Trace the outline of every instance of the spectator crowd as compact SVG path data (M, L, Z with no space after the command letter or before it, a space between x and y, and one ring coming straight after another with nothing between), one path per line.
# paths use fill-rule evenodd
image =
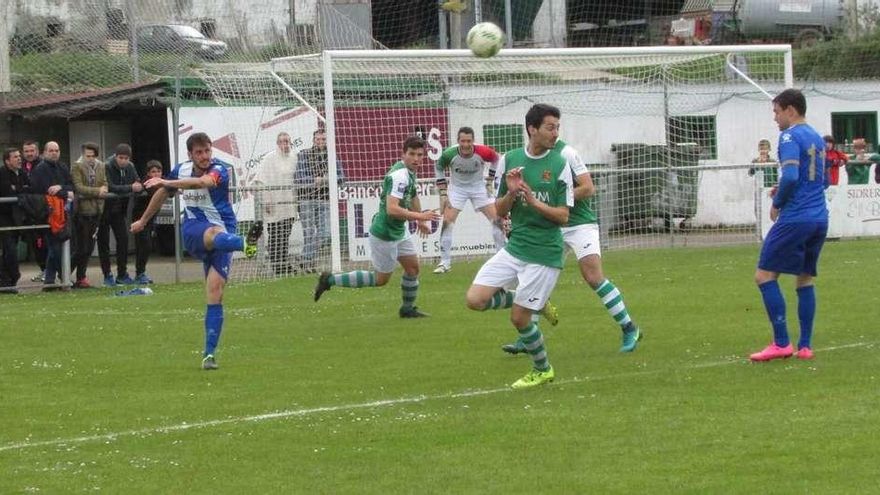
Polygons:
M68 289L62 285L62 249L65 241L70 241L71 265L74 290L93 287L88 275L90 260L97 244L104 286L153 283L146 270L152 246L153 226L134 236L136 262L134 277L128 272L129 232L132 216L138 217L150 199L150 194L144 191L143 180L162 175L163 165L154 159L146 163L143 179L132 161L132 150L129 144L119 144L106 162L100 160L101 151L97 143L82 143L80 157L70 165L62 159L60 145L53 141L46 142L41 151L36 141L25 141L21 148L7 148L3 153L3 165L0 171L0 293L16 293L21 274L19 267L22 245L27 247L28 255L36 261L41 272L31 280L43 283L43 291ZM110 238L111 230L115 238L116 272L112 270Z

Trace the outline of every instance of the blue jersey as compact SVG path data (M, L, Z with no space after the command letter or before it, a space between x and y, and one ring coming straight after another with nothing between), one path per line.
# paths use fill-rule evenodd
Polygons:
M777 223L813 222L828 222L828 214L825 196L825 147L823 138L809 125L802 123L790 127L781 133L778 145L778 158L783 172L773 205L781 210ZM786 174L787 167L797 167L797 174L790 168Z
M222 227L227 233L235 234L237 222L233 208L229 200L229 178L228 165L218 159L212 159L210 165L205 174L211 176L216 186L212 188L188 189L183 189L183 198L185 205L185 221L196 221L205 222ZM169 175L170 179L190 178L196 177L193 172L194 165L192 161L187 161L176 166Z

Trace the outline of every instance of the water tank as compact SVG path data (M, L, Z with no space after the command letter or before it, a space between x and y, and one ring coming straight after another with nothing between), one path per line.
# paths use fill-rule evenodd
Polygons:
M737 12L741 34L747 38L758 37L784 39L797 39L809 34L819 34L824 35L832 31L841 23L844 13L840 0L740 0Z

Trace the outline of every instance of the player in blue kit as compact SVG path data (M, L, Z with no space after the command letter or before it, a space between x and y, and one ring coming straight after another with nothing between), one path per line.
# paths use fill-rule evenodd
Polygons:
M825 174L825 147L823 137L805 122L806 102L802 92L788 88L773 99L774 118L781 132L777 149L782 170L769 218L775 222L764 241L755 275L773 330L773 342L764 349L750 356L751 361L766 361L793 356L794 352L787 330L785 302L777 281L781 272L797 276L798 313L800 328L797 359L813 359L811 339L816 306L814 279L817 274L817 263L828 230L828 213L824 191L827 186Z
M143 185L148 188L159 187L141 217L131 225L131 232L136 233L142 231L148 222L159 210L169 194L180 188L186 207L182 231L184 246L191 255L203 261L206 279L207 305L205 319L205 347L201 369L214 370L218 368L214 354L222 331L223 321L222 297L234 251L243 251L248 258L255 257L257 250L257 242L262 233L262 222L255 222L249 230L245 238L236 235L237 220L229 199L229 176L226 164L212 157L212 140L204 133L196 133L187 138L186 145L190 160L175 166L167 179L159 177L150 179Z

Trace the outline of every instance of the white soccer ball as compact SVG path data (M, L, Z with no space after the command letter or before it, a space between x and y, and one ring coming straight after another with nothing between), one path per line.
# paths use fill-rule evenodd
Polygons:
M476 57L487 58L496 55L502 47L504 40L504 33L498 26L490 22L483 22L475 25L469 31L466 40L468 46Z

